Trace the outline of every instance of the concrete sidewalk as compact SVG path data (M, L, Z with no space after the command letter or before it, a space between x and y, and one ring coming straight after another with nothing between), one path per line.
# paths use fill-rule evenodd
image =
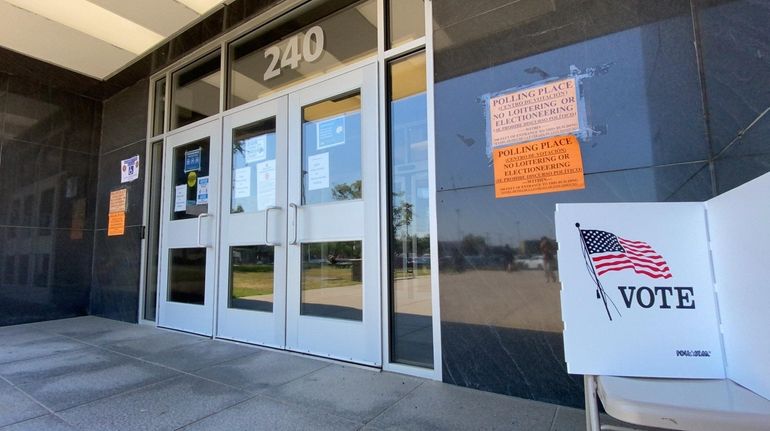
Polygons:
M0 328L0 430L184 430L325 429L416 429L496 429L532 431L584 430L584 411L484 392L402 375L334 363L309 357L88 316L76 318Z

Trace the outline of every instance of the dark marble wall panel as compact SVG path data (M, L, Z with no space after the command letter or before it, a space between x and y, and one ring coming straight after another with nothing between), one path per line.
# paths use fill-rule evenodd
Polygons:
M767 84L770 80L770 27L766 24L770 18L770 3L753 0L726 1L722 0L696 0L696 17L699 23L699 35L702 48L702 69L708 102L709 127L712 147L715 157L714 168L718 193L722 193L770 171L770 88Z
M136 322L138 315L140 261L141 243L141 226L127 226L124 235L108 237L104 229L97 229L94 234L94 256L93 279L90 297L90 314L130 322Z
M98 141L101 124L101 105L98 101L63 89L56 77L66 80L71 72L48 67L44 69L49 73L44 80L36 80L19 73L27 65L35 65L34 60L14 67L11 71L0 69L0 231L2 246L0 250L0 325L13 324L81 315L87 313L91 274ZM9 61L0 50L0 67Z
M735 138L738 131L748 126L770 106L770 88L767 84L770 79L770 25L770 3L759 0L695 0L702 53L703 73L709 102L708 109L712 144L716 153L722 150Z
M143 79L104 102L103 111L103 127L101 133L102 146L99 158L94 250L93 279L90 300L90 314L126 321L136 322L138 317L139 283L141 264L141 243L144 194L144 172L146 145L147 112L149 88L147 79ZM128 196L125 233L120 236L107 237L107 231L110 191L126 187ZM120 161L137 155L140 157L139 179L121 184Z
M46 229L26 227L0 227L0 237L4 246L0 249L0 326L77 316L87 314L90 285L91 281L90 272L93 231L87 230Z
M108 221L109 203L110 192L122 188L127 188L128 198L126 220L126 226L137 226L142 224L144 184L144 167L146 147L146 140L141 140L102 155L99 160L99 179L97 191L96 216L95 228L100 231L107 228ZM140 175L138 179L125 183L120 183L120 161L138 155L140 158Z
M100 153L104 154L140 140L145 139L147 131L149 85L149 79L142 79L104 102L103 109L103 126L101 132L101 142Z

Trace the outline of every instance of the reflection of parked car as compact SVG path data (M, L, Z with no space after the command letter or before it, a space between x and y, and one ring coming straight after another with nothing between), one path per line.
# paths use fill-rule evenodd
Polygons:
M425 253L421 256L415 256L411 253L408 259L408 264L418 266L430 266L430 254Z
M519 268L524 269L537 269L542 270L544 267L544 260L543 255L531 255L533 256L528 256L516 259L516 262Z

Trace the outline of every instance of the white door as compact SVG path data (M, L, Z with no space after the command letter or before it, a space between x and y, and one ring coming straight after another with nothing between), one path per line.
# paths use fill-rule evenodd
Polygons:
M218 224L221 135L220 122L215 120L170 136L166 139L163 158L164 163L160 257L158 325L204 335L212 335L213 327L217 256L216 251Z
M287 142L286 97L281 97L225 117L223 125L223 154L220 265L217 337L282 348L284 347L286 298L286 210Z
M380 253L379 230L379 162L377 92L377 65L370 65L290 94L288 104L288 208L286 212L288 232L286 345L288 349L371 365L381 365L381 325L379 271Z

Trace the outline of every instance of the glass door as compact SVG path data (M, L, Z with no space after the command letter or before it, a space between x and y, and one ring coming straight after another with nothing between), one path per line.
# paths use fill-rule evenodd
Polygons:
M224 119L224 146L223 155L220 266L217 337L284 348L286 297L286 230L285 226L287 162L286 97L282 97L233 114Z
M165 144L163 158L164 168L163 185L159 283L158 325L204 335L213 335L213 326L216 273L216 249L218 226L219 194L221 131L218 119L168 137Z
M287 224L288 228L286 347L293 350L371 365L381 365L381 325L379 272L380 252L379 229L379 163L377 93L377 65L370 65L288 95L288 116L288 192Z

